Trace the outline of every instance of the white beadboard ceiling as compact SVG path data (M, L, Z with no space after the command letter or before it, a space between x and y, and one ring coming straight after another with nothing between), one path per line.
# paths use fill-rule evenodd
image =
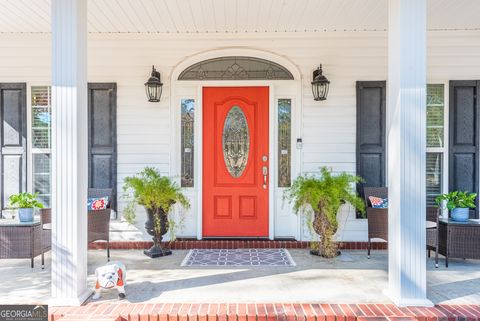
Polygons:
M91 33L239 33L278 32L302 32L382 30L387 29L387 8L388 0L88 0L88 28ZM50 33L50 0L0 0L0 32L6 33L29 32ZM428 29L433 30L444 30L467 29L480 30L480 0L428 0Z

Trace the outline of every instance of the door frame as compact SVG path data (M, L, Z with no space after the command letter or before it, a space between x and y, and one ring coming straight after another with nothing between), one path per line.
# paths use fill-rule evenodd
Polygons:
M275 237L275 214L277 195L277 161L276 157L277 151L277 107L276 100L282 98L292 99L291 129L292 163L291 171L292 181L296 178L301 171L301 151L295 147L296 137L302 137L301 114L302 105L301 101L302 95L301 74L295 65L283 58L270 53L257 50L241 48L228 48L205 52L193 57L188 58L177 65L171 74L170 103L170 111L172 127L170 161L170 174L180 185L181 161L180 149L181 143L181 111L179 107L181 99L195 99L194 134L195 149L194 154L194 188L185 188L185 194L194 200L193 213L196 219L196 236L199 241L203 238L203 182L202 178L203 164L203 87L269 87L269 187L269 229L268 238L272 241ZM267 59L278 63L288 69L294 76L294 80L230 80L208 81L179 81L178 76L183 70L197 62L211 58L225 56L250 56ZM301 240L302 230L301 218L299 214L295 219L297 224L293 237L297 240ZM285 95L277 91L277 87L288 86L292 88Z

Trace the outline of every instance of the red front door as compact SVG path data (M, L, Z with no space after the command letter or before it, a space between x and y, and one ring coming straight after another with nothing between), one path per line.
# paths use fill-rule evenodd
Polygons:
M203 237L267 237L269 229L268 193L269 141L269 87L204 87L203 92Z

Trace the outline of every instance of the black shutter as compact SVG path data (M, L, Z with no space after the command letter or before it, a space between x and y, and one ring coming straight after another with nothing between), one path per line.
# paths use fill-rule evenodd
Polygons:
M117 145L116 140L117 136L116 131L116 83L88 83L89 135L88 139L89 149L88 155L89 167L89 188L110 188L113 190L111 203L111 207L116 210L117 200Z
M479 98L478 93L480 89L480 81L450 81L449 124L449 191L459 190L479 193L479 109ZM478 217L478 209L470 212L472 217Z
M386 81L358 81L356 85L356 127L357 131L356 140L356 171L357 175L363 178L364 182L357 185L357 191L363 198L363 186L374 187L386 186L385 177L386 131Z
M1 196L0 202L2 211L8 204L9 195L27 191L27 179L26 175L27 171L26 160L27 139L26 112L26 83L2 83L0 86L0 103L1 135L1 147L0 154L1 176L0 180Z

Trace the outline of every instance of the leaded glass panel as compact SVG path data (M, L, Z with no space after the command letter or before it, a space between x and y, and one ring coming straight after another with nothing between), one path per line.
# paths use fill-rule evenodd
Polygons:
M434 84L432 85L427 85L427 147L443 147L444 145L444 85L440 84Z
M186 69L179 75L178 80L294 80L293 75L284 67L274 62L263 59L252 57L232 56L215 58L202 61L191 66Z
M194 187L194 106L195 104L194 99L182 99L181 102L181 187Z
M289 187L291 183L291 99L279 99L278 102L278 187Z
M246 167L248 159L250 146L250 135L247 120L245 114L239 106L233 106L228 113L225 119L222 138L222 144L225 163L228 171L232 177L237 178L242 175Z

